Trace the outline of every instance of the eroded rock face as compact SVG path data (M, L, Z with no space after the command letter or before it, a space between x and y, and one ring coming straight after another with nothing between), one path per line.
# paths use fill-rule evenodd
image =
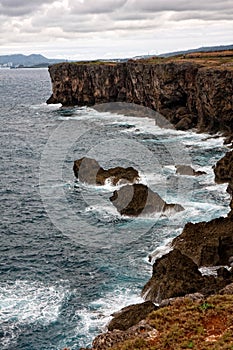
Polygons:
M172 245L175 248L180 250L182 254L184 254L191 258L199 267L206 266L227 265L229 259L233 254L233 247L232 243L233 239L233 221L229 218L218 218L208 222L192 223L187 223L184 228L181 234L173 240Z
M219 160L216 164L214 168L215 177L215 181L218 183L224 183L229 182L228 191L232 196L233 194L233 151L230 151L226 153L224 157Z
M138 171L131 167L126 168L120 167L111 168L107 170L103 169L96 160L90 158L84 157L74 162L73 170L76 177L82 182L94 185L104 185L107 178L111 178L112 184L116 185L119 181L127 183L133 183L138 180L139 176Z
M134 216L139 216L140 214L165 213L182 211L184 209L181 205L177 204L167 204L158 194L154 192L145 185L141 184L134 184L132 185L127 185L114 192L112 197L110 197L110 200L117 209L121 215Z
M198 171L194 170L191 166L187 165L178 165L174 166L176 167L176 173L181 175L198 176L206 174L206 172L202 171Z
M79 64L63 63L54 65L49 68L53 89L53 94L47 103L61 103L65 106L74 105L82 106L110 102L125 102L143 105L159 112L179 129L184 130L195 127L202 131L216 132L221 131L229 134L233 134L233 105L232 92L233 70L225 68L204 67L193 62L176 62L153 64L136 61L116 64Z
M126 330L140 322L142 320L146 318L148 314L157 309L157 308L152 302L148 301L143 303L139 304L130 305L113 314L113 318L108 325L108 329L109 331L113 331L115 329L122 330Z
M228 284L232 282L232 273L228 276L221 275L217 277L211 276L202 276L196 264L187 256L181 253L178 249L175 249L157 260L153 265L153 272L152 277L143 289L142 296L146 299L160 304L162 300L182 296L189 294L198 292L204 295L214 294L223 288Z

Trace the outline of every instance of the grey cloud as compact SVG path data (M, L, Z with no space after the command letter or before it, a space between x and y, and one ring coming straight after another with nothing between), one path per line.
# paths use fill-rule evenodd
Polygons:
M191 1L183 0L156 0L158 1L145 0L141 1L137 0L127 0L127 6L128 10L136 10L146 12L152 12L173 11L177 12L182 11L208 11L213 12L219 10L225 9L225 12L232 8L232 1L226 0L221 1L219 0L204 0L206 1L200 0Z
M123 7L127 2L127 0L100 0L96 1L90 0L84 0L84 2L82 3L75 1L70 1L71 9L73 13L73 11L78 14L96 14L111 13Z
M33 0L29 1L19 0L0 0L0 11L1 15L5 15L10 17L13 16L23 16L32 13L40 7L45 4L53 3L55 1L53 0Z

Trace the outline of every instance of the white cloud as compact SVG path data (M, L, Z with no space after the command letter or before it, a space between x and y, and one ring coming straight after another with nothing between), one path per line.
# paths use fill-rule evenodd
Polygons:
M56 53L56 57L64 54L64 57L75 56L75 49L77 58L89 58L109 56L130 56L134 54L146 53L150 51L161 52L199 46L232 43L233 33L233 11L232 0L201 0L189 2L182 0L93 0L0 0L0 32L1 54L6 54L15 50L23 52L34 52L43 49L43 53L49 56Z

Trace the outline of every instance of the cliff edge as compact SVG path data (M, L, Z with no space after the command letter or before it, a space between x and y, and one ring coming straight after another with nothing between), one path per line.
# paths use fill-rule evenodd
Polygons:
M173 124L177 129L186 130L190 128L196 128L201 131L207 131L213 133L221 131L226 135L233 134L233 97L232 93L233 79L233 50L232 56L222 57L189 57L179 58L130 61L122 63L97 62L81 63L66 63L56 64L49 67L53 92L47 103L60 103L64 106L90 106L101 103L110 102L125 102L143 105L159 112Z

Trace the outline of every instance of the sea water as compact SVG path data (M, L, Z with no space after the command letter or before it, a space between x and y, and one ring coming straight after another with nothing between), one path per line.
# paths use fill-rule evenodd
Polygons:
M147 257L150 253L157 250L158 256L169 250L169 242L180 233L186 222L206 221L221 215L227 216L229 200L225 185L214 184L213 166L226 151L221 135L216 138L206 134L176 131L171 128L160 128L153 119L120 114L109 111L101 112L91 108L63 108L59 105L46 105L45 101L51 95L51 85L47 69L0 70L1 178L0 304L0 349L5 350L56 350L68 347L73 350L90 345L94 336L104 330L113 312L127 305L141 301L140 291L150 277L152 269ZM142 215L137 219L121 217L109 199L115 189L110 181L100 187L78 182L73 175L73 161L84 156L95 158L105 168L116 166L133 166L139 170L140 181L158 193L169 203L180 203L185 209L182 213L165 215ZM176 175L175 168L176 164L191 164L196 169L206 171L205 175L197 177Z

